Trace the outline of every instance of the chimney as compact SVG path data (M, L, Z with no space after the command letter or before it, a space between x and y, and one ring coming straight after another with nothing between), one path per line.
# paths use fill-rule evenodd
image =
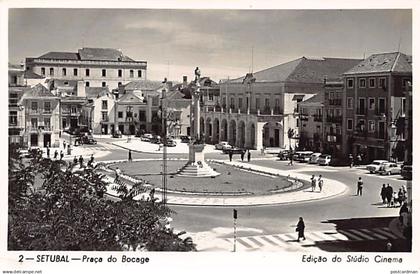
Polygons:
M187 86L188 85L188 81L187 76L183 76L183 86Z
M77 81L77 96L82 97L86 97L85 84L86 83L82 80L83 81Z

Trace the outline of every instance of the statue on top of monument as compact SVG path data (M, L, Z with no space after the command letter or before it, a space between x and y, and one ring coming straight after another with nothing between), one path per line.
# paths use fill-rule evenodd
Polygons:
M199 68L200 67L196 67L195 72L195 82L198 83L198 80L199 82L201 76L201 72Z

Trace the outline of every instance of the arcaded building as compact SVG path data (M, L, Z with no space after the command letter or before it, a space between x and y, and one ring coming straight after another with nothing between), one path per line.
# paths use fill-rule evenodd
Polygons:
M220 96L212 99L217 101L214 108L203 110L201 119L204 124L204 135L214 143L221 141L227 141L231 144L240 147L258 149L265 147L296 147L299 139L299 114L298 103L321 92L324 92L324 80L330 78L335 79L359 63L360 59L328 58L311 58L303 57L298 59L253 73L249 73L243 77L220 83ZM295 132L293 138L288 138L289 128Z

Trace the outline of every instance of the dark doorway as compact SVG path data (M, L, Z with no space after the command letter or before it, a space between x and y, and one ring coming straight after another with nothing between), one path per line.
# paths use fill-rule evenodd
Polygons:
M133 125L129 125L129 131L131 135L134 135L135 133L135 126Z
M71 118L70 123L70 127L73 128L77 128L78 126L78 119L76 118Z
M118 129L122 135L123 133L124 135L124 125L118 125Z
M279 129L275 129L274 145L275 147L279 147L280 146L279 143L279 139L280 131Z
M108 134L108 125L102 125L102 133L104 134Z
M38 146L38 135L36 134L31 134L30 141L31 148L33 146Z
M44 134L44 147L51 146L51 134Z

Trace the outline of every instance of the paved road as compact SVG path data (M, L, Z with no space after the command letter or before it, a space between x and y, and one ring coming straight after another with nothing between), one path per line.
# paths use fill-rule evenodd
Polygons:
M349 190L343 195L327 200L270 206L244 207L238 208L237 232L239 237L258 237L274 235L292 235L299 216L304 218L308 233L315 232L321 233L335 231L345 224L351 228L361 222L365 224L363 229L375 228L379 222L385 230L390 218L398 215L398 208L387 208L380 203L379 192L382 184L391 184L396 190L406 182L399 179L397 175L388 177L367 174L365 170L346 167L342 168L322 167L305 164L296 164L293 169L306 174L324 175L323 177L338 180L348 186ZM178 213L173 216L172 226L177 230L184 230L192 234L196 242L210 250L218 250L217 242L221 238L227 244L232 236L233 229L232 208L226 207L210 207L170 206ZM292 168L287 166L287 162L272 160L253 160L252 163L273 168L286 169ZM127 151L119 148L114 148L111 153L98 160L114 160L127 158ZM363 196L355 196L356 190L356 182L359 175L364 181ZM160 158L161 154L151 154L133 153L134 158ZM206 158L225 159L227 155L212 153ZM102 147L111 148L105 143L113 140L102 139L97 145L98 149ZM168 157L187 157L187 155L175 154ZM215 242L213 248L205 243ZM377 241L378 237L370 240ZM379 219L372 220L372 216ZM384 237L383 233L376 231Z

